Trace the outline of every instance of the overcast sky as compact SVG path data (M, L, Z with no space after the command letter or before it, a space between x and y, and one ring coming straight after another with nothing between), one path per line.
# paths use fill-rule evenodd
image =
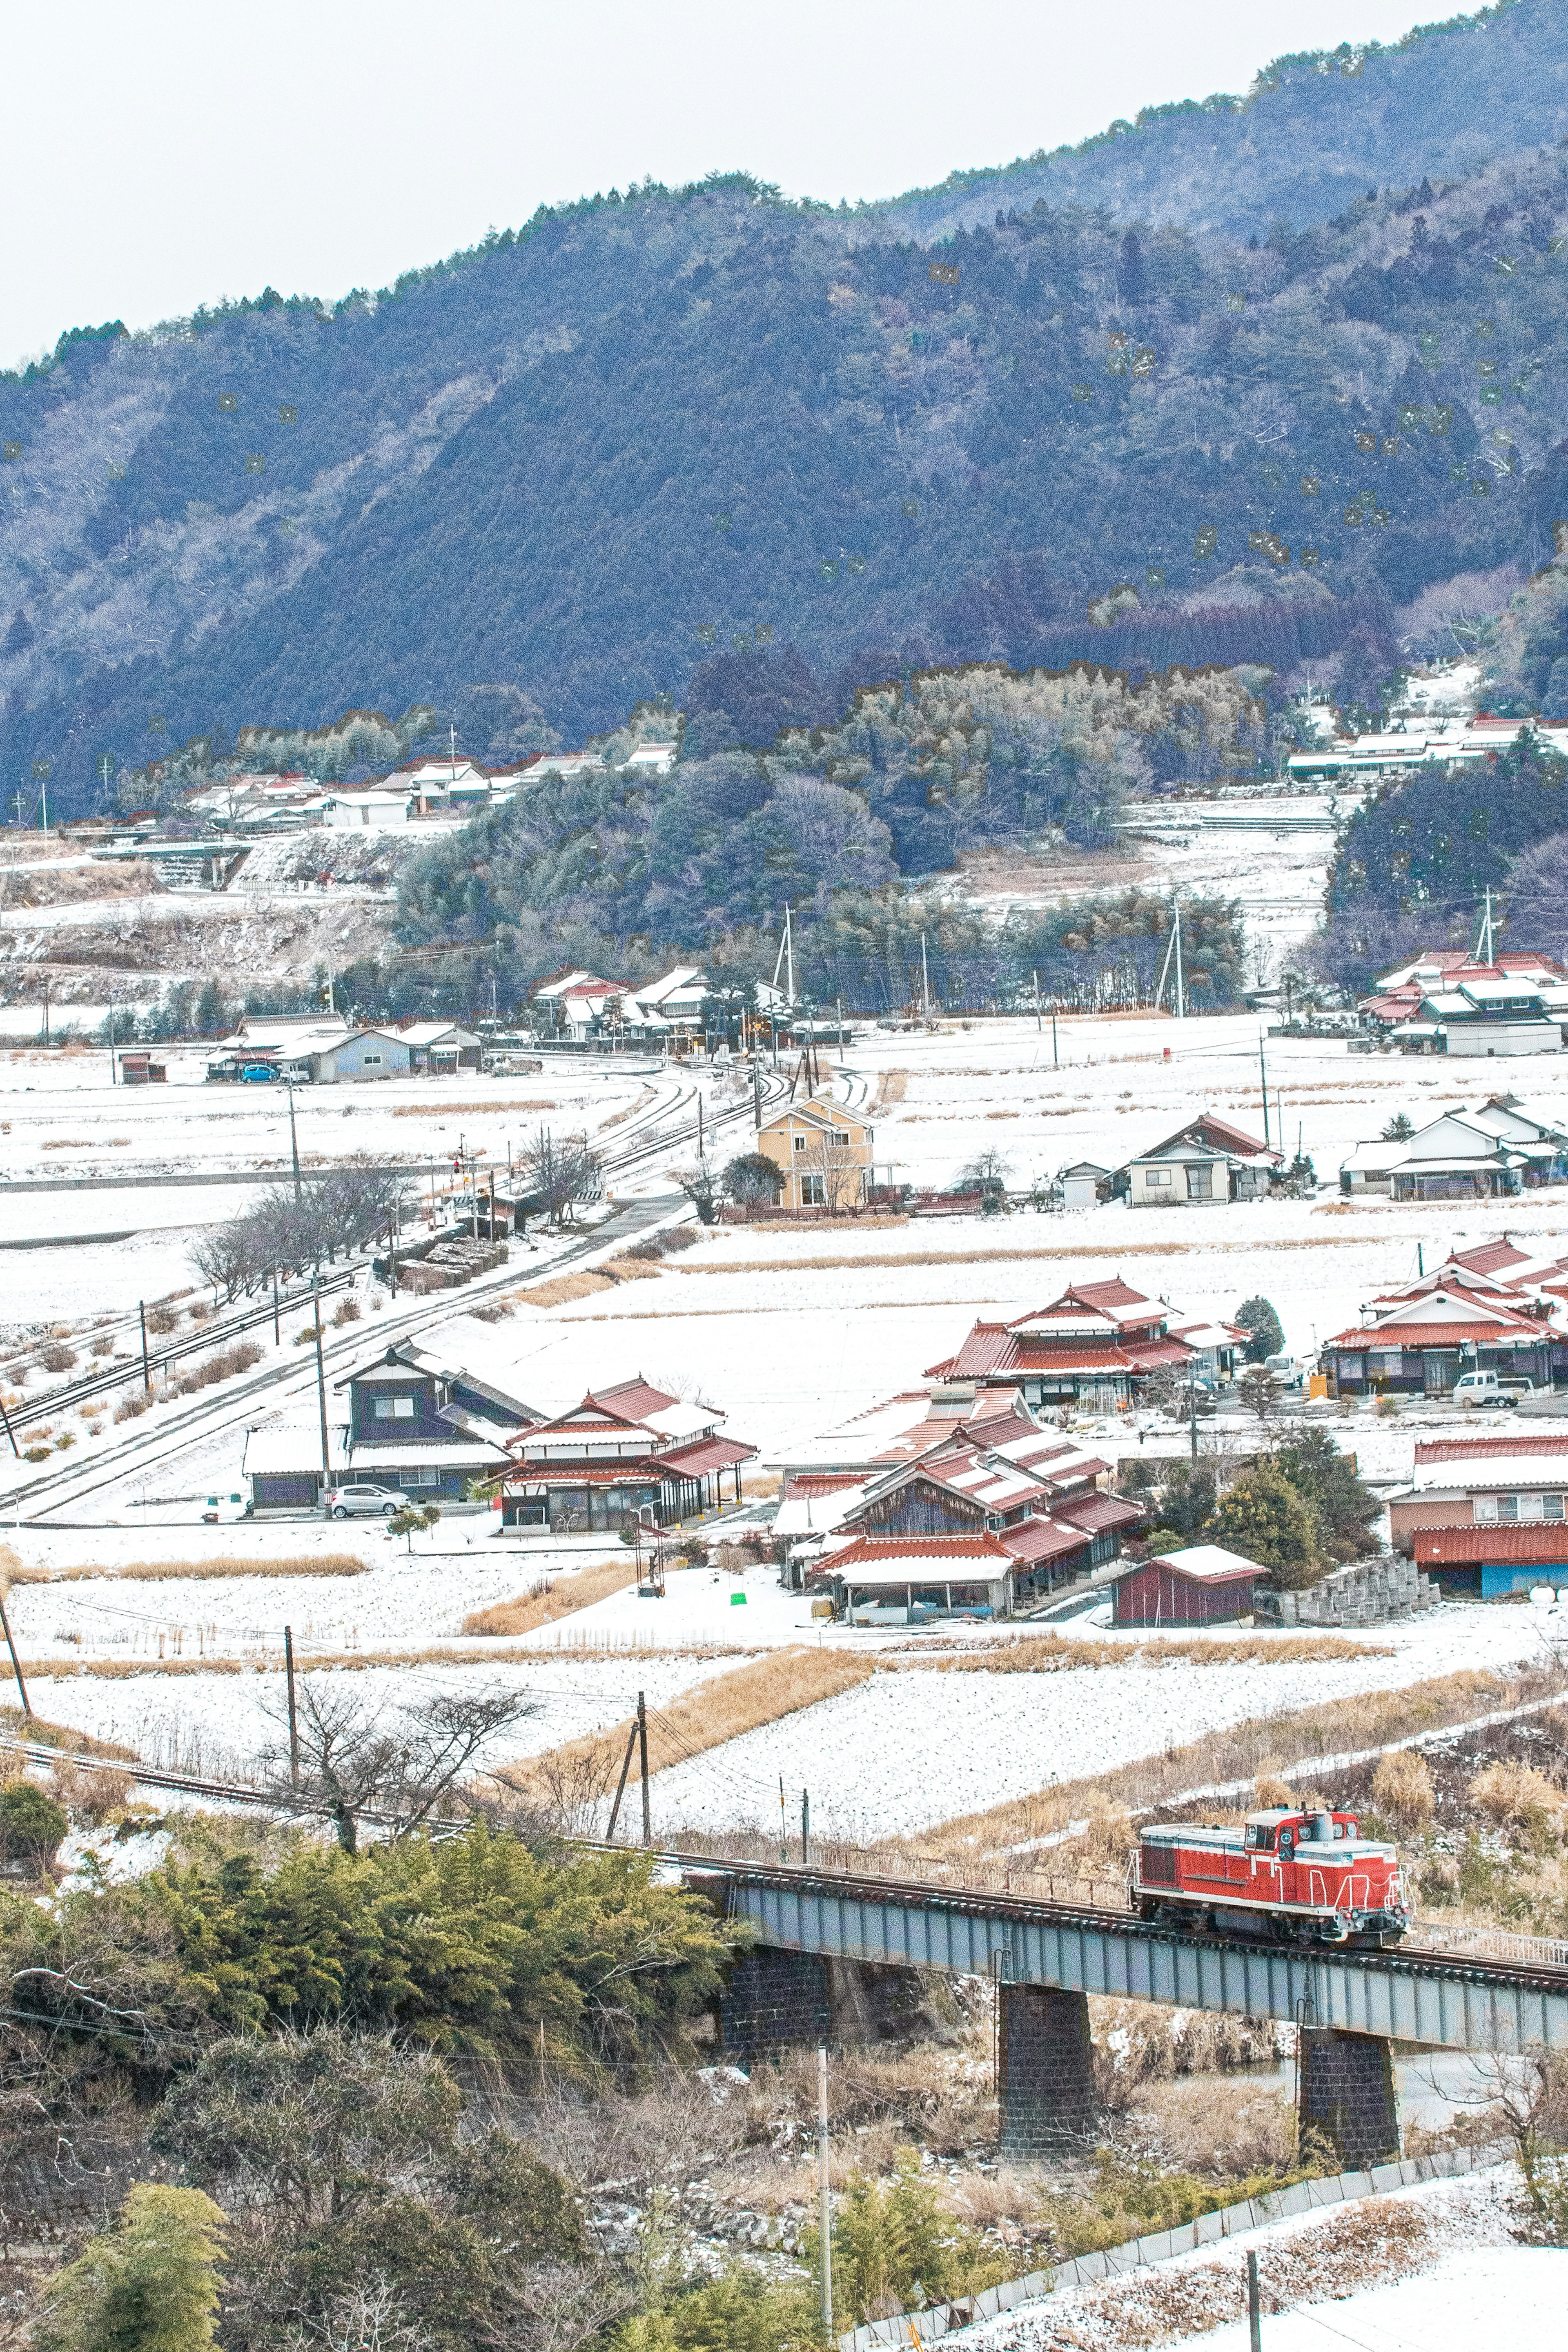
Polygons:
M716 169L743 169L795 194L830 200L881 197L1081 138L1148 104L1244 89L1260 64L1290 50L1399 37L1419 14L1410 0L791 0L767 10L724 0L272 0L238 7L204 0L48 0L7 11L4 58L7 101L0 152L0 366L39 353L65 329L120 317L134 328L265 287L331 298L447 255L552 203L652 177L675 184Z

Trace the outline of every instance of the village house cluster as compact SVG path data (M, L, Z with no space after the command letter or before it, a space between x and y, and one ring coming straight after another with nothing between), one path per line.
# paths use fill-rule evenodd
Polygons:
M1568 1179L1568 1130L1529 1108L1507 1093L1488 1097L1475 1110L1448 1111L1403 1136L1383 1136L1358 1145L1340 1167L1340 1187L1347 1196L1381 1193L1401 1202L1501 1197Z
M1533 950L1491 951L1484 958L1460 950L1433 949L1379 978L1372 994L1359 1002L1358 1011L1365 1026L1386 1042L1412 1054L1492 1058L1561 1052L1568 1039L1568 976L1555 961Z
M671 1526L740 1498L742 1468L757 1449L724 1434L722 1411L662 1392L641 1378L623 1379L568 1406L539 1397L537 1366L518 1344L476 1317L458 1315L431 1331L378 1350L333 1384L323 1464L318 1423L280 1419L254 1428L248 1436L244 1467L256 1513L331 1507L334 1491L352 1486L383 1490L389 1512L401 1498L447 1504L479 1500L497 1509L503 1530L568 1534L618 1531L629 1521Z
M1322 1344L1321 1361L1333 1392L1342 1396L1385 1393L1448 1398L1471 1376L1492 1373L1499 1381L1548 1390L1568 1374L1568 1325L1563 1311L1568 1297L1568 1259L1541 1260L1504 1237L1451 1255L1441 1266L1367 1303L1361 1324L1333 1335Z

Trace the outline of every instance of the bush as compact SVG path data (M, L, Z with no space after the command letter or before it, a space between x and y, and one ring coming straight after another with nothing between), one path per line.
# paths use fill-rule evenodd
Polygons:
M64 1810L29 1780L17 1780L0 1791L0 1848L7 1861L22 1863L40 1873L47 1866L68 1828L68 1819Z
M1406 1831L1415 1831L1433 1819L1435 1809L1434 1786L1430 1770L1424 1757L1413 1749L1389 1749L1380 1758L1373 1780L1373 1795L1379 1811Z
M180 1309L167 1306L154 1306L146 1309L145 1321L149 1334L163 1336L175 1329L180 1319Z
M153 1401L151 1392L144 1388L132 1391L114 1410L113 1418L117 1423L139 1417L147 1412Z
M24 1450L24 1458L30 1462L38 1463L48 1459L53 1449L47 1445L26 1446Z
M717 2278L626 2323L612 2340L616 2352L812 2352L824 2343L817 2296L811 2284L795 2280L773 2278L737 2264Z
M841 2197L832 2232L835 2300L858 2322L891 2315L920 2297L928 2303L976 2292L1006 2275L1007 2263L985 2255L979 2234L941 2211L936 2183L922 2177L918 2153L909 2146L900 2150L891 2182L878 2182L858 2174ZM807 2261L819 2259L812 2232L804 2233Z
M116 2227L92 2239L82 2255L47 2284L45 2311L34 2338L38 2352L204 2352L215 2343L214 2323L220 2290L218 2266L226 2221L222 2211L200 2190L141 2183L132 2188Z
M52 1373L65 1372L75 1367L79 1360L76 1350L62 1341L58 1339L47 1342L39 1351L38 1360L44 1370Z
M1532 1767L1497 1761L1475 1775L1469 1785L1469 1797L1474 1807L1500 1829L1516 1828L1528 1843L1540 1843L1559 1821L1564 1803L1563 1792Z

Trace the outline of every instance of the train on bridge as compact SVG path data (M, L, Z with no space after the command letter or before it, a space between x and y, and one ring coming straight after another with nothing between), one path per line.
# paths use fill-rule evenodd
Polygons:
M1215 1824L1154 1825L1142 1830L1129 1865L1130 1906L1145 1921L1220 1933L1377 1949L1398 1944L1410 1925L1394 1845L1361 1838L1358 1818L1350 1812L1276 1808L1250 1813L1241 1827Z

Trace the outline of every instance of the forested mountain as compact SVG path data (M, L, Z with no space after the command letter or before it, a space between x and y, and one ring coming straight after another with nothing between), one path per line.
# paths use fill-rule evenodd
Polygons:
M0 382L0 689L7 772L47 763L59 813L87 801L101 758L122 770L200 734L225 749L243 724L319 727L352 707L459 718L472 755L503 757L543 720L568 738L606 730L655 694L743 716L711 666L743 646L757 686L744 731L840 719L857 685L945 660L1152 667L1259 662L1282 679L1307 659L1368 699L1395 656L1394 609L1451 575L1541 564L1568 499L1557 448L1568 409L1568 155L1534 144L1562 71L1563 15L1521 0L1479 28L1440 32L1346 74L1295 60L1237 117L1201 112L1243 182L1302 173L1300 215L1258 238L1194 230L1171 215L1200 215L1188 114L1047 167L958 230L935 196L858 214L794 205L741 179L592 200L334 308L272 295L145 336L107 329L64 338L52 363ZM1411 107L1461 168L1320 217L1324 192L1368 150L1415 173ZM1115 178L1126 147L1145 184Z
M1374 187L1398 189L1428 176L1454 180L1486 169L1510 152L1560 142L1568 108L1568 18L1555 0L1503 0L1503 5L1416 29L1393 47L1377 45L1282 57L1262 70L1244 98L1224 96L1150 109L1079 146L1040 153L1004 170L955 173L940 187L911 194L887 209L901 232L927 241L992 221L997 209L1088 204L1118 216L1262 238L1281 219L1300 226L1321 223Z

